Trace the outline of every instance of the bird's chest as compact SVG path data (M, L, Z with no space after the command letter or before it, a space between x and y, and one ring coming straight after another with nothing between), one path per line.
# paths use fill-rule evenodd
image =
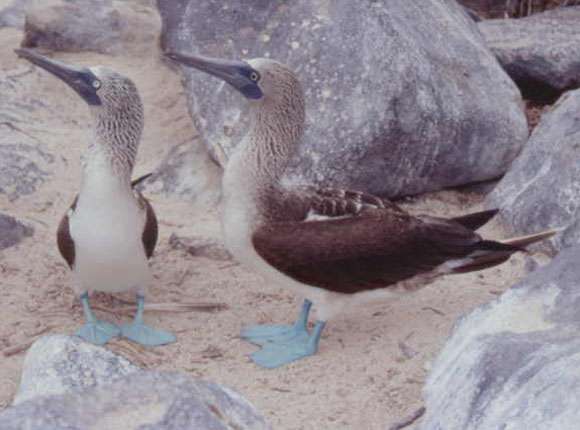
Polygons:
M108 199L86 199L80 198L74 211L70 216L70 228L71 236L75 244L76 256L91 255L97 260L118 259L135 253L139 256L144 253L141 237L145 221L145 213L140 208L137 201L131 196L123 198L114 196Z

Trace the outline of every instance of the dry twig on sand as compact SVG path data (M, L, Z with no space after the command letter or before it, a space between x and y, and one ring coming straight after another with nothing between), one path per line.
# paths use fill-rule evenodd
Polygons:
M226 303L197 302L185 303L182 302L178 303L146 303L144 308L146 312L167 312L171 313L175 312L179 313L196 312L212 312L221 311L227 309L228 307ZM137 308L135 304L121 308L115 309L115 312L122 313L128 313L135 312Z
M214 312L226 310L228 305L220 302L216 303L206 302L181 302L179 303L146 303L144 310L147 312L162 312L175 313L200 312ZM110 308L96 304L92 305L93 309L115 315L120 314L130 314L135 312L137 308L135 303L124 301L122 302L129 304L128 306L116 308Z

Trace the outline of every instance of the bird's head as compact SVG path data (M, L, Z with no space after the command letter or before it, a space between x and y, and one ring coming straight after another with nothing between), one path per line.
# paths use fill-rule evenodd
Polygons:
M134 163L144 123L142 102L135 84L128 78L114 71L102 66L88 67L78 67L48 58L28 49L18 49L14 51L21 57L44 69L64 82L70 87L89 105L91 113L95 121L95 139L89 143L89 150L97 150L111 155L110 159L116 169L125 173L128 178Z
M68 64L48 58L29 49L15 49L17 55L44 69L64 82L76 92L91 108L95 113L110 113L134 110L137 106L141 110L141 101L135 84L128 78L114 71L102 66L86 67L80 67Z
M293 71L283 64L271 59L263 58L252 59L245 61L225 60L189 54L169 52L166 56L179 63L199 70L219 78L228 83L249 100L260 103L279 102L287 101L287 98L292 96L302 98L302 89L299 81Z

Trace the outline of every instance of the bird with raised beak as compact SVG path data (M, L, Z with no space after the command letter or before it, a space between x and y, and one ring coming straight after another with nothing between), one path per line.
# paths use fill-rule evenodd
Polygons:
M316 353L325 324L345 306L360 302L376 301L381 297L392 297L424 287L442 275L475 271L500 264L529 244L545 239L556 233L552 230L524 237L500 241L485 240L474 231L489 220L497 211L492 210L449 219L425 215L413 216L387 200L357 191L311 187L288 188L282 185L281 179L302 138L305 124L305 105L303 89L297 76L290 68L274 60L261 58L244 61L230 61L180 53L166 53L168 57L188 67L192 67L227 82L249 101L251 118L248 132L233 152L225 168L223 179L222 222L225 245L237 259L270 281L306 298L300 315L293 325L263 325L244 329L241 337L263 347L251 355L254 361L263 367L274 368ZM307 323L312 303L317 307L318 319L309 333Z
M62 80L88 104L94 124L83 159L83 172L79 193L58 226L57 239L58 247L73 273L74 284L82 303L86 322L76 334L93 344L104 344L113 337L121 335L142 345L153 346L175 342L175 336L168 332L152 328L144 323L143 315L145 295L152 278L148 262L155 248L158 233L156 216L150 203L133 187L144 177L132 182L131 177L144 124L143 107L135 84L128 78L105 67L77 67L53 60L28 49L16 49L18 55ZM90 291L120 292L135 291L137 295L137 311L133 322L120 326L95 318L89 303Z

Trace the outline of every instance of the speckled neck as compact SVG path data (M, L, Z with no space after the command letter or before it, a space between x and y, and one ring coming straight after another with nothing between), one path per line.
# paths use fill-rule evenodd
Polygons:
M130 188L131 177L143 128L143 109L139 100L133 107L122 109L118 109L108 106L93 109L92 114L95 125L87 150L83 157L83 183L88 183L96 181L117 182Z
M291 91L282 92L275 98L269 99L253 104L251 111L251 118L249 131L232 156L226 168L224 179L224 195L232 194L238 196L243 192L254 201L265 193L270 193L273 188L277 188L291 157L295 152L303 135L305 119L304 100L301 88L294 86Z

